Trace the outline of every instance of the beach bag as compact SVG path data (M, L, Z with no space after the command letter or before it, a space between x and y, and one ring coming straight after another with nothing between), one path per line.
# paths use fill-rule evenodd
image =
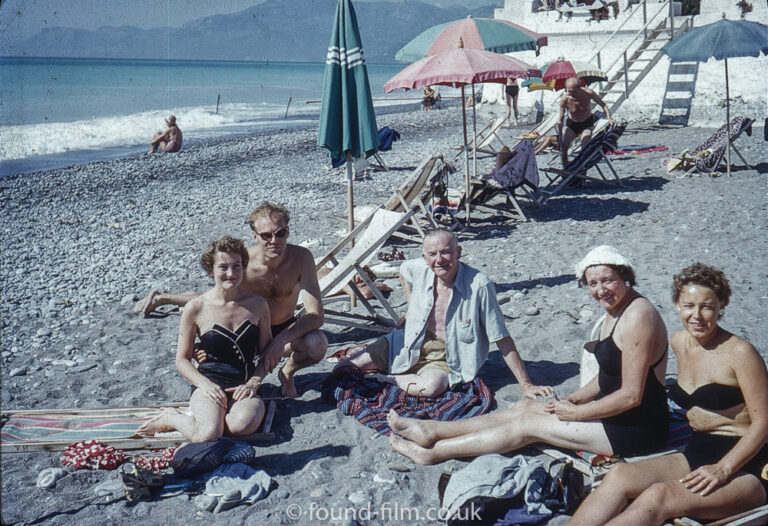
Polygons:
M543 490L542 495L545 506L554 513L561 513L572 514L587 495L589 489L585 487L583 475L574 468L572 460L563 457L554 461L550 466L550 472L551 478Z

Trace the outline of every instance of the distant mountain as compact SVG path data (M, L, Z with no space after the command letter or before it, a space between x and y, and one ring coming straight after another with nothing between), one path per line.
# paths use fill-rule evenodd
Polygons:
M45 29L32 38L3 51L4 55L50 56L55 57L233 60L258 60L324 62L335 12L336 0L271 0L233 14L211 16L190 22L179 28L143 29L129 26L115 27L107 26L92 30L57 27ZM470 9L462 6L438 7L418 1L397 2L375 1L354 3L366 57L369 62L393 62L395 53L411 39L430 26L468 16L492 17L493 6Z

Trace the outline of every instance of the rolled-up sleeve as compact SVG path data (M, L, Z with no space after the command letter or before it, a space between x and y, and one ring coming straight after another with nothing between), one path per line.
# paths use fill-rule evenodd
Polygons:
M500 306L496 297L496 290L494 285L489 279L486 284L479 290L480 298L480 307L479 311L485 315L482 321L489 342L494 343L510 335L506 327L504 319Z

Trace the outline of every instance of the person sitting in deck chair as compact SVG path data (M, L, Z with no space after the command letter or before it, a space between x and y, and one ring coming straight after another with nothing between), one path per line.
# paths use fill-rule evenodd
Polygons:
M452 232L441 229L428 232L423 243L422 258L404 262L400 268L400 277L408 302L407 313L398 326L405 327L379 339L338 364L336 369L340 371L351 365L370 373L379 381L395 384L408 394L430 397L440 396L452 385L473 380L486 360L491 341L497 344L508 366L521 386L524 395L531 398L551 395L551 388L532 384L512 339L506 329L493 284L485 275L459 261L462 250Z
M579 79L575 78L568 78L565 83L566 92L563 96L560 103L560 112L557 123L562 123L566 110L568 111L568 116L562 136L561 147L562 162L564 169L568 164L568 150L574 139L579 138L582 148L592 139L592 131L596 121L591 109L592 100L601 106L609 123L614 123L607 105L592 89L581 87Z

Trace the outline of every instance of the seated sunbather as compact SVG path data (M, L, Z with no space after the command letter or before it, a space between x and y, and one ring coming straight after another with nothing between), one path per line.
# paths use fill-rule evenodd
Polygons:
M678 380L670 389L670 397L687 410L687 417L694 433L684 451L635 463L613 466L597 489L580 507L569 524L654 525L682 515L708 520L720 519L765 504L768 487L768 375L765 362L750 343L720 327L718 321L728 303L731 291L725 276L720 270L696 262L675 277L672 292L684 329L673 334L671 341L678 363Z
M561 447L622 456L645 454L662 448L667 434L667 405L664 384L667 356L667 335L663 320L650 302L634 290L634 272L629 262L612 247L600 246L590 251L577 266L576 273L581 283L587 285L591 294L606 311L600 339L585 345L593 351L600 366L599 374L589 383L566 398L547 401L525 400L510 408L474 418L453 422L424 421L399 417L396 413L390 411L389 423L393 431L390 442L394 449L419 464L433 464L447 459L513 451L534 442L542 442Z
M256 431L264 415L264 404L257 394L265 370L262 360L255 361L272 340L269 308L264 298L239 287L249 260L248 253L242 241L226 236L209 245L201 260L202 267L215 281L214 287L188 302L181 318L175 363L179 373L195 387L190 402L191 415L183 414L174 409L166 409L140 427L139 434L146 435L176 430L191 442L215 441L226 433L233 436L249 435ZM192 362L196 336L207 355L207 360L196 368Z
M381 381L395 384L409 394L434 397L442 394L453 384L472 381L487 358L491 341L497 344L508 366L518 380L525 395L533 398L538 395L547 396L552 392L549 387L536 386L530 382L521 359L505 326L492 282L478 271L460 262L461 249L452 233L445 230L435 230L425 236L421 260L410 260L403 263L400 269L400 277L408 302L407 314L399 324L405 331L396 331L379 339L355 355L341 362L336 368L340 371L352 365L369 372Z

